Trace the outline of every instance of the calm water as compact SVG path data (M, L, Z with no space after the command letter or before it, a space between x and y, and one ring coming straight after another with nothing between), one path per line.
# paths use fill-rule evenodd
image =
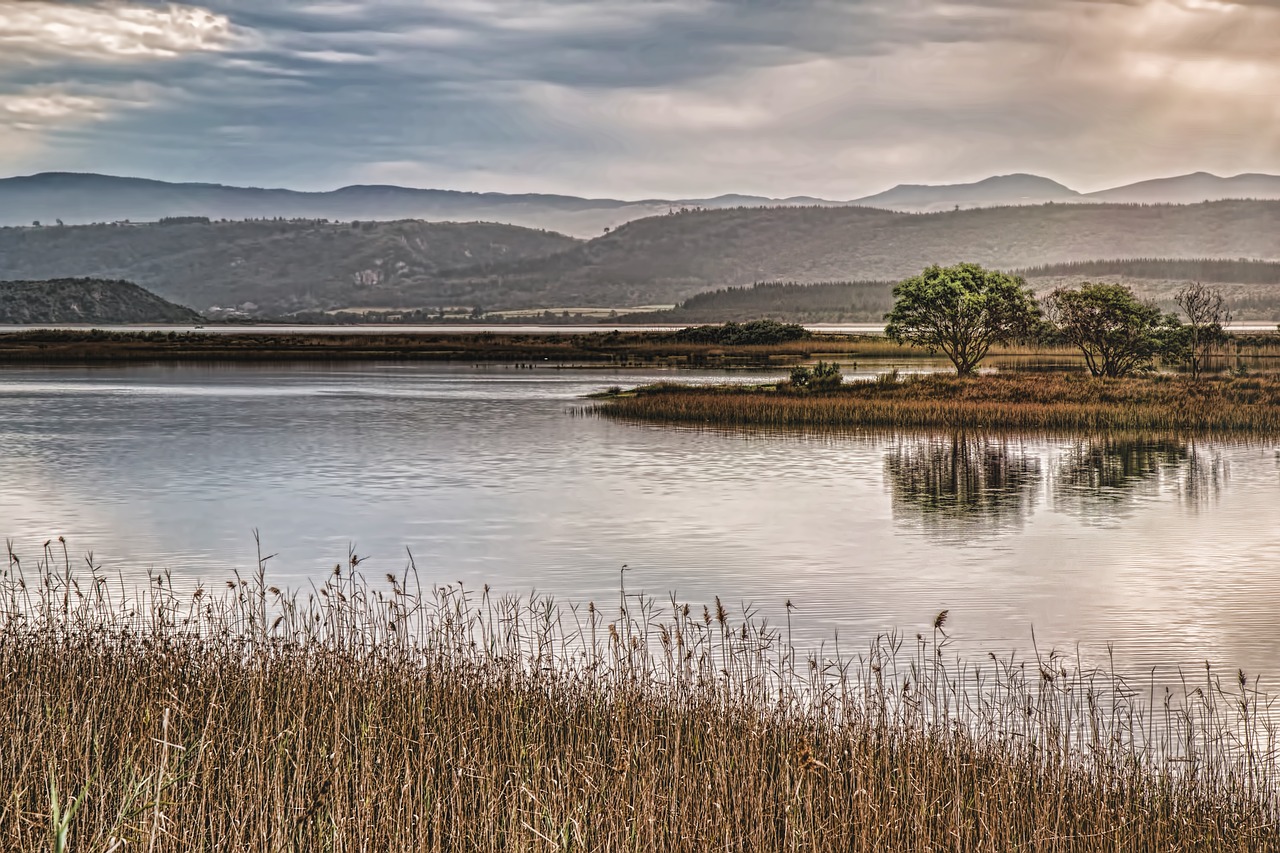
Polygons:
M1204 661L1280 677L1280 442L1103 441L931 434L822 436L746 435L629 425L575 415L585 394L608 386L672 378L671 374L384 365L276 367L155 366L105 369L6 369L0 372L0 531L20 554L35 556L44 540L65 534L75 553L138 578L150 567L170 569L182 581L218 580L253 567L253 528L261 529L273 582L297 585L321 576L355 547L370 578L403 568L409 548L426 580L602 601L616 601L620 566L627 563L627 588L690 601L753 604L776 622L791 599L799 636L814 644L839 632L846 648L888 629L923 630L944 607L961 650L1026 649L1034 626L1039 645L1082 646L1094 658L1111 642L1127 667ZM753 381L761 375L681 373L681 379Z

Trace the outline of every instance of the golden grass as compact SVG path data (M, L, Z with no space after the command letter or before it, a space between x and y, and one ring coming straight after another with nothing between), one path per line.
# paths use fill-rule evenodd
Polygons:
M24 574L15 556L0 585L0 835L7 849L71 851L441 851L450 850L767 851L1260 850L1280 846L1273 731L1255 682L1201 672L1192 690L1167 698L1055 654L969 665L949 660L944 613L914 641L881 636L852 658L799 654L789 641L789 623L776 629L747 614L658 603L624 593L610 606L561 607L543 598L513 599L453 587L420 592L411 571L377 586L361 578L355 556L306 599L267 587L263 576L183 596L164 575L135 592L89 568L78 576L47 548L40 564Z
M607 416L640 420L717 426L820 429L933 427L983 430L1180 432L1187 431L1275 433L1280 430L1280 378L1241 378L1201 380L1165 376L1102 380L1082 374L1045 373L989 375L966 379L944 376L885 377L875 382L849 383L834 391L814 393L791 389L786 384L762 388L689 386L669 384L644 387L598 404L593 411Z

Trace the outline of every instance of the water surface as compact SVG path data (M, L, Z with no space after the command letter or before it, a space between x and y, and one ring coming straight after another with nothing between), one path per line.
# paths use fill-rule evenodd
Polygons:
M629 589L701 604L720 597L780 622L790 599L796 633L807 644L840 636L848 649L887 629L922 630L945 608L958 651L1028 649L1033 627L1040 646L1081 647L1095 660L1112 644L1127 668L1202 662L1280 677L1280 443L1153 439L1092 439L929 434L811 436L731 433L633 425L580 415L585 394L610 386L674 378L672 373L363 364L279 366L166 365L119 368L11 368L0 371L0 530L19 554L34 556L46 539L66 536L74 554L140 579L148 569L170 569L180 583L221 579L254 566L253 529L260 529L273 582L296 586L321 577L354 548L371 578L402 569L410 551L425 581L551 593L573 601L615 601L623 564ZM777 374L679 373L678 379L754 382Z

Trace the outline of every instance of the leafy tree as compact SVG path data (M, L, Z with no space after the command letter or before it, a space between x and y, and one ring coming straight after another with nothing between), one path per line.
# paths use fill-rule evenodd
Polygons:
M1177 303L1187 317L1185 358L1191 369L1194 378L1199 378L1215 346L1224 342L1228 336L1223 327L1232 319L1221 290L1207 287L1197 281L1181 289L1175 297Z
M960 376L971 375L993 345L1027 336L1039 323L1039 310L1034 296L1022 278L997 271L989 271L976 264L964 263L950 267L929 266L921 275L903 281L894 288L895 305L887 317L886 333L891 340L936 352L940 350L950 359Z
M1158 355L1179 356L1181 332L1179 318L1164 314L1155 306L1138 300L1130 288L1121 285L1084 283L1079 289L1058 288L1048 298L1049 314L1063 340L1081 349L1091 373L1095 376L1120 377L1149 367Z

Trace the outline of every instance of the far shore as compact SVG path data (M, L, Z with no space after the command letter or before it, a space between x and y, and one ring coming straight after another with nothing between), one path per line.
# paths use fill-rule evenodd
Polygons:
M74 330L34 330L0 334L0 363L107 363L159 361L210 362L360 361L387 360L574 366L650 366L712 368L782 368L821 356L850 358L877 346L871 338L846 335L813 335L803 339L763 345L736 346L675 340L670 332L603 330L588 333L452 332L404 332L388 329L378 335L365 332L303 332L113 331L78 329Z

